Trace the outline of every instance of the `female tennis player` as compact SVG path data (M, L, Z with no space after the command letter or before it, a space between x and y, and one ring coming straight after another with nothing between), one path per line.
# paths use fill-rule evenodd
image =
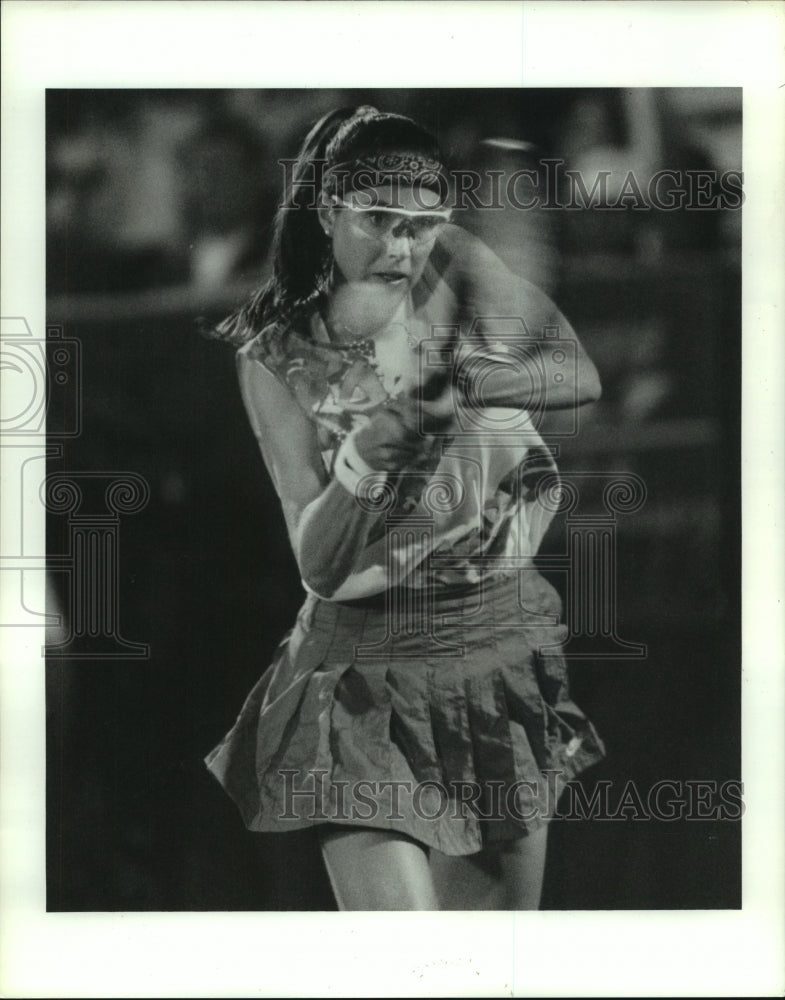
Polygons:
M543 292L509 272L488 248L462 228L449 174L434 136L410 118L363 107L330 112L306 136L277 215L272 279L216 333L236 346L239 381L248 417L278 496L306 594L296 622L244 704L234 727L206 759L252 831L287 831L315 825L338 906L345 910L537 908L540 902L549 818L560 787L604 755L596 730L570 698L561 644L566 636L558 593L536 570L533 559L558 503L558 473L536 427L545 409L579 406L599 398L598 375L567 321Z

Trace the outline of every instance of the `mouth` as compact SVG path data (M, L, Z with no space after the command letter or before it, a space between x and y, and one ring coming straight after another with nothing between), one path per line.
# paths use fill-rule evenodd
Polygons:
M373 277L385 283L392 285L402 284L408 280L409 276L407 273L396 271L381 271L374 273Z

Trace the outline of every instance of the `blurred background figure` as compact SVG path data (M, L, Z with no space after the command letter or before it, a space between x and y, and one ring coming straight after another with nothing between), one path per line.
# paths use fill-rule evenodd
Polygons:
M260 274L271 233L271 221L276 205L276 190L270 179L278 180L277 171L260 133L242 118L225 116L211 117L185 140L177 153L177 177L181 201L181 231L184 251L185 279L203 292L215 291L240 278L252 279Z
M576 97L561 124L558 145L567 169L577 171L589 192L605 172L608 201L612 204L626 194L624 209L573 211L565 214L565 249L579 251L591 246L595 252L606 250L628 252L640 257L657 255L676 250L697 250L715 246L719 221L724 214L715 207L696 208L676 197L674 209L646 211L641 202L650 204L649 187L658 172L666 170L677 175L663 178L657 186L657 196L664 202L692 183L687 172L729 169L740 143L740 133L726 132L724 141L730 146L716 163L720 142L707 147L706 134L694 126L710 107L715 118L737 117L727 90L720 89L711 104L694 89L685 93L639 88L624 90L599 90ZM702 185L702 204L707 207L720 190L717 176ZM569 203L566 185L562 189Z
M559 279L558 220L554 213L543 207L544 178L540 160L545 154L542 149L522 137L508 136L495 136L479 140L473 150L469 160L482 181L476 193L478 205L493 205L493 208L468 208L457 215L458 221L492 248L512 272L537 285L551 294Z
M124 91L50 91L47 102L47 283L49 294L112 293L136 292L170 286L178 281L175 250L178 233L178 188L173 159L178 145L204 114L195 98L174 91L167 100L152 92Z

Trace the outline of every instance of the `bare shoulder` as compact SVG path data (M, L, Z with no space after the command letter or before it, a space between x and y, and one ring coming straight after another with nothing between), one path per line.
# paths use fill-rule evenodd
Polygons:
M305 414L290 390L255 354L252 347L245 345L237 351L236 359L240 389L249 421L276 489L284 504L284 512L290 527L295 523L299 511L319 494L326 480L315 425Z
M480 238L471 233L457 222L450 222L442 228L439 237L439 242L452 252L458 254L471 251L478 248L487 248Z
M440 234L436 250L436 257L453 270L468 270L479 265L497 265L506 269L504 264L482 240L458 224L450 223L444 227Z
M521 276L514 273L483 240L456 224L450 224L444 228L434 255L434 265L472 316L527 315L554 309L553 304L542 290Z
M535 287L518 275L514 274L500 257L480 238L458 224L452 223L444 227L432 258L436 267L453 287L458 286L465 291L487 288L497 293L506 286L516 285L518 289Z
M306 427L309 423L290 390L265 363L254 341L250 341L238 349L235 358L241 393L255 430L260 430L264 427L288 428L293 433Z

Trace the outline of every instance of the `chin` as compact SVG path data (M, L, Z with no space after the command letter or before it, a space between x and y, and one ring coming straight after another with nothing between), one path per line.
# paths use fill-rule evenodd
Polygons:
M372 276L367 279L368 286L373 288L375 294L383 296L386 299L391 301L398 300L404 297L408 294L412 287L411 278L406 278L396 281L387 281L376 276Z

